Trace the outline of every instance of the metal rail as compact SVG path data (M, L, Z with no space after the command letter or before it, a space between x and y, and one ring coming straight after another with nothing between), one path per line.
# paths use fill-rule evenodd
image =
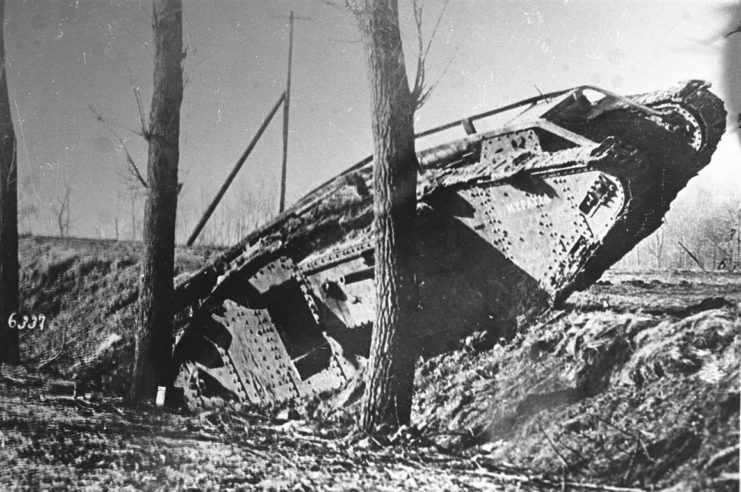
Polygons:
M464 128L470 128L472 122L527 105L532 105L543 100L559 96L576 89L568 89L544 94L536 96L505 106L477 114L423 131L415 134L415 139L421 138L453 128L461 124ZM300 202L306 198L332 182L339 177L346 175L373 161L373 155L369 155L351 166L344 171L316 187L302 197L298 202Z
M541 101L557 97L572 92L588 90L599 92L652 115L657 115L661 113L644 105L637 103L626 97L591 85L584 85L568 89L542 94L474 115L426 130L415 134L415 139L417 139L441 132L461 125L468 134L473 127L473 122L524 106L533 105ZM373 155L369 155L351 166L339 174L316 187L299 199L298 204L335 180L365 166L373 160Z

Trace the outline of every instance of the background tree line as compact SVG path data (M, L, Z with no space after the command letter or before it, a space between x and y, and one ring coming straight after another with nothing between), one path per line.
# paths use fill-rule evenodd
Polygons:
M637 271L654 270L709 270L741 271L741 238L739 232L741 225L741 200L715 197L706 192L701 192L697 198L703 203L703 207L675 207L667 214L665 222L657 231L633 248L614 268Z

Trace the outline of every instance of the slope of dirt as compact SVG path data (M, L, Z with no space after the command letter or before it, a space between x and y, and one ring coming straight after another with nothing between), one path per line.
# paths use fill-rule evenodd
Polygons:
M111 313L113 307L136 291L142 243L70 238L22 237L19 245L21 285L19 323L23 316L43 315L46 319L43 329L36 327L19 331L22 357L29 366L41 368L69 377L83 378L97 389L120 392L128 386L128 363L131 359L135 312L133 304ZM203 248L183 249L177 248L176 253L176 274L197 270L220 250Z
M150 489L277 488L505 490L509 487L562 488L558 477L573 482L596 482L648 490L678 484L676 490L738 490L739 388L741 275L687 272L637 274L610 271L588 291L572 294L560 311L548 313L538 325L523 328L517 339L482 351L477 337L469 337L461 349L418 364L413 423L422 435L401 450L368 450L367 443L350 445L331 438L348 429L337 423L319 422L302 436L295 422L285 426L230 411L199 418L130 409L107 403L68 400L40 399L46 379L57 375L77 380L85 390L108 395L123 394L128 386L135 320L133 305L113 312L112 308L136 290L140 244L122 242L26 237L21 242L22 315L45 314L46 328L21 331L21 351L30 372L43 371L41 378L27 376L18 385L5 368L0 368L0 394L0 457L10 465L0 472L0 485L19 483L35 488L68 487ZM177 251L177 273L195 271L221 251L194 249ZM40 388L27 389L31 380Z
M459 351L422 363L416 382L415 424L445 446L463 448L477 445L494 459L583 478L598 478L614 485L645 487L682 483L685 490L738 490L739 450L739 366L741 354L741 321L739 276L730 283L678 285L679 294L666 282L633 278L616 284L604 283L574 297L565 311L549 313L549 321L531 328L513 343L480 353ZM710 297L695 305L696 296L720 293L728 297Z

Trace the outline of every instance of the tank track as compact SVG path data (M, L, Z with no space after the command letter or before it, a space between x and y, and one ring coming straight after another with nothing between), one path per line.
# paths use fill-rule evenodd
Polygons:
M704 82L692 81L671 90L625 98L606 93L594 104L584 96L587 87L525 101L527 108L507 127L496 132L477 134L420 153L419 208L417 231L422 255L419 260L420 307L416 345L424 356L444 351L477 329L499 337L512 336L519 326L564 299L573 290L586 287L658 226L676 194L709 160L725 128L725 110ZM319 187L269 224L251 234L213 263L177 287L181 308L190 307L192 321L176 347L183 368L179 377L192 401L207 403L219 398L261 404L307 396L338 387L356 374L368 352L374 310L371 162L365 159L337 178Z

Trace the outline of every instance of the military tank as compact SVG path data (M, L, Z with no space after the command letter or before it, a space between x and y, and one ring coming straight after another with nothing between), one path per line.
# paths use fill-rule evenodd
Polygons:
M657 229L676 194L708 163L725 128L726 110L704 81L689 81L666 91L623 97L589 85L538 96L424 132L419 137L434 136L457 127L465 131L464 137L419 152L418 217L415 233L421 250L418 260L419 320L415 343L424 357L452 348L462 338L477 330L498 337L510 337L518 327L564 300L572 291L588 287L636 244ZM178 316L175 357L180 370L176 380L192 405L232 400L261 405L302 397L337 388L356 374L367 358L374 312L374 246L372 228L372 158L367 158L305 196L289 209L248 236L209 265L176 286ZM517 114L497 130L479 131L475 127L504 112Z

